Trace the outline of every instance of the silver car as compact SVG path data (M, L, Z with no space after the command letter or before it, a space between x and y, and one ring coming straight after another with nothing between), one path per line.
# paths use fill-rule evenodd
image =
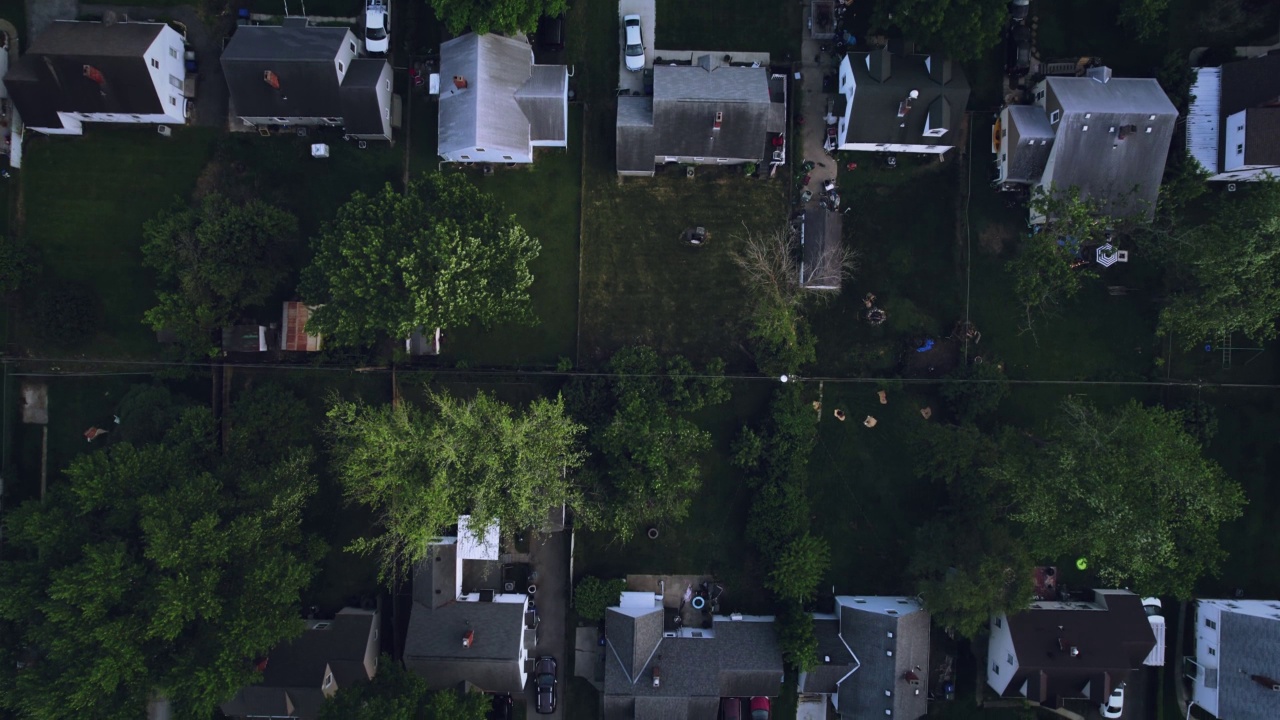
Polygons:
M634 72L642 70L645 63L644 50L641 27L641 19L639 15L626 15L623 20L625 45L624 50L625 62L627 70Z

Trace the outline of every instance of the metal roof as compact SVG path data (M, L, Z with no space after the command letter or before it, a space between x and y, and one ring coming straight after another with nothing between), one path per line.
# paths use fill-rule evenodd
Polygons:
M1220 134L1222 68L1195 68L1195 78L1190 89L1191 99L1186 124L1186 142L1187 152L1210 173L1215 174L1220 170Z

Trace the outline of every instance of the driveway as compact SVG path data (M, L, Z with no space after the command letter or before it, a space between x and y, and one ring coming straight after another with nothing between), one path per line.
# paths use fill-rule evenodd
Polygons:
M817 206L817 199L826 182L836 180L838 167L835 159L827 155L823 146L826 139L826 125L825 120L827 99L834 96L823 91L823 75L838 73L837 54L822 51L822 46L831 42L812 39L806 24L802 24L802 75L803 105L797 112L805 118L800 130L799 155L793 155L797 167L802 160L811 160L817 164L809 174L810 180L805 188L814 191L815 199L810 202L810 206ZM836 94L835 115L842 115L844 111L844 96ZM797 148L791 148L793 154Z
M640 16L645 58L644 69L652 69L656 42L654 31L656 20L655 0L619 0L619 16L617 28L619 60L619 89L629 91L633 94L643 94L644 86L643 71L632 72L627 70L624 57L625 41L622 25L622 18L627 15L636 14Z
M566 621L568 613L569 567L569 531L538 533L531 536L529 558L531 572L535 572L537 591L532 599L536 604L540 621L537 645L530 654L532 659L549 654L557 660L559 685L557 711L546 717L558 720L563 717L563 705L572 674L570 670L571 660L566 642ZM529 685L526 689L526 699L531 715L535 700L531 673Z
M196 11L188 6L177 6L166 8L154 8L135 6L103 5L84 4L80 6L81 14L100 17L108 12L114 12L119 17L127 16L135 20L178 21L187 27L187 43L196 53L198 68L196 95L190 121L192 125L223 128L227 126L229 94L220 63L221 38L231 30L231 16L224 16L214 21L218 24L212 28L206 26Z

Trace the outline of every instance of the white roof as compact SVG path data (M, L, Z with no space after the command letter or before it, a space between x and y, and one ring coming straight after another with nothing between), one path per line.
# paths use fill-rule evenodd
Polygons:
M1219 141L1221 82L1221 67L1215 68L1195 68L1196 76L1191 86L1190 92L1193 97L1189 109L1186 124L1186 142L1187 152L1210 173L1219 173Z
M459 561L466 560L482 560L495 561L499 560L499 524L495 521L483 530L479 538L470 527L470 515L463 515L458 518L458 543L457 556Z

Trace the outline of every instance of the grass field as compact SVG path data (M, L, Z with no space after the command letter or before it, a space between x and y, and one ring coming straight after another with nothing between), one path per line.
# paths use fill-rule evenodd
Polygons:
M778 2L774 0L710 0L703 2L688 2L684 0L657 0L654 47L669 50L715 50L771 53L775 62L791 57L798 58L803 10L801 3Z
M91 124L82 138L27 137L24 168L19 175L22 195L19 208L23 236L43 255L47 277L82 285L94 293L99 304L99 332L93 337L68 339L64 345L91 356L136 357L155 353L154 334L142 324L142 314L154 304L154 282L151 272L143 267L140 250L142 225L161 210L189 196L204 165L212 155L214 134L206 129L180 128L168 139L158 137L153 128L111 128ZM14 339L27 345L32 334L20 324Z

